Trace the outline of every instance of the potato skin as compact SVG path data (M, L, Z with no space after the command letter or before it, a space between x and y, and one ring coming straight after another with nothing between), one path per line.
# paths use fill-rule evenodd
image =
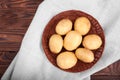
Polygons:
M56 54L60 52L62 50L63 44L63 40L61 36L57 34L53 34L50 38L49 41L49 45L50 51Z
M89 31L91 27L91 24L88 18L84 17L80 17L75 20L74 29L80 33L82 35L86 35Z
M85 48L92 50L98 49L102 44L102 40L101 37L95 34L92 34L85 36L82 43Z
M63 52L58 55L56 61L58 66L62 69L67 69L71 68L76 65L77 61L77 59L74 53L72 52L71 52L65 51L67 52Z
M75 52L76 57L80 60L86 63L90 63L94 61L94 55L92 51L88 49L84 48L78 48Z
M63 19L61 20L60 20L56 26L55 30L57 34L61 35L65 35L66 34L70 31L71 31L72 27L72 21L68 19Z
M64 48L69 51L75 50L81 43L82 41L82 36L78 33L80 32L75 31L71 31L68 33L67 34L64 39Z

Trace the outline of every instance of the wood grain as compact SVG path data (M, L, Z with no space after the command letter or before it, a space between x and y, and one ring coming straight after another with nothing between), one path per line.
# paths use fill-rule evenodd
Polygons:
M30 24L33 18L38 6L43 0L0 0L0 78L8 67L11 62L17 53L20 47L22 39L23 39L24 35ZM120 59L119 61L109 66L103 70L92 75L92 79L90 80L120 80Z
M0 0L0 8L20 8L18 7L23 8L33 8L33 9L37 7L43 0Z
M38 6L42 1L43 0L17 0L19 1L15 0L0 0L0 50L10 51L14 51L19 50L20 45L24 35L30 24L33 18L35 13Z
M114 75L110 76L106 75L98 75L100 76L96 75L98 76L94 75L92 77L91 75L91 80L120 80L120 75Z
M5 71L8 67L11 62L15 56L17 52L18 51L8 51L10 52L6 51L0 51L0 79L1 77Z

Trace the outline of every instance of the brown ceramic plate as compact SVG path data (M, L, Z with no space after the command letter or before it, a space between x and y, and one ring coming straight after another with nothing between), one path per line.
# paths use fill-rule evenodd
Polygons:
M93 50L93 51L95 58L93 62L92 63L88 63L80 62L82 61L78 60L77 64L73 67L69 69L65 69L64 71L71 72L80 72L86 70L90 68L95 64L96 64L96 63L100 58L103 52L105 43L105 39L103 30L101 26L95 18L90 15L80 11L76 10L68 10L70 11L65 11L58 14L51 19L46 26L43 33L42 38L42 45L45 53L49 61L54 65L60 69L57 65L56 62L56 58L58 54L54 54L50 51L49 46L49 39L51 35L56 33L55 30L55 28L58 22L62 19L66 18L70 19L73 23L74 24L75 19L79 17L86 17L90 20L91 24L91 28L87 35L90 34L96 34L100 36L102 40L103 43L102 44L100 48L96 50ZM64 47L61 52L65 51ZM82 47L82 45L78 46L81 47ZM63 70L62 68L61 70Z

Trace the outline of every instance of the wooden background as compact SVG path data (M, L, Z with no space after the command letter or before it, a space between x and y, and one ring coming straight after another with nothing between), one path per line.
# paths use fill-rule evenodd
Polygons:
M26 31L30 24L32 19L33 19L35 13L38 6L43 0L0 0L0 79L1 77L13 59L18 51L20 47L20 45ZM109 66L105 69L99 72L98 72L91 76L92 78L92 80L120 80L120 61L117 62Z

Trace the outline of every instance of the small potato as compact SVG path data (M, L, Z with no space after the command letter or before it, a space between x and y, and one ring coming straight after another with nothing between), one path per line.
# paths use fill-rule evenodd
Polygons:
M82 43L85 48L92 50L98 49L102 44L102 40L101 39L98 35L94 34L90 34L90 35L85 36Z
M75 31L72 31L68 32L64 39L64 44L63 44L65 49L69 51L75 50L81 43L82 39L82 36L78 33L80 32Z
M85 48L78 48L75 52L76 57L80 60L86 63L90 63L94 61L94 56L93 52Z
M57 65L62 69L68 69L73 67L73 65L74 67L77 62L77 59L74 53L72 52L66 52L68 51L60 53L57 57Z
M84 35L88 33L90 29L91 25L90 20L89 22L88 18L84 17L80 17L75 20L74 29L80 33L82 35Z
M61 35L64 35L69 32L72 28L72 21L68 19L63 19L61 20L60 20L56 26L55 30L57 31L55 32Z
M55 34L51 36L49 40L49 47L51 52L56 53L56 54L60 52L63 46L63 40L61 36L57 34Z

